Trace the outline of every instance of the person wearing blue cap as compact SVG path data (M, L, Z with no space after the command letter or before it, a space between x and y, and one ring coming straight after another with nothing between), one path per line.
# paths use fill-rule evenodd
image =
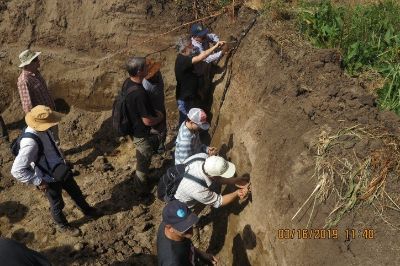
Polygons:
M198 222L199 218L195 214L191 212L187 205L176 200L171 201L164 207L162 215L163 219L159 227L157 238L157 244L158 266L179 266L196 265L196 261L201 260L206 261L216 266L218 259L211 254L201 251L193 246L192 241L190 240L193 235L193 226Z
M190 37L186 36L182 36L177 40L176 47L178 54L175 63L175 75L177 83L176 88L176 96L179 113L179 126L186 120L189 110L195 106L199 93L199 82L198 77L195 72L194 65L200 63L217 49L222 46L225 42L218 42L212 47L197 55L194 54L193 46Z
M197 23L191 26L191 40L194 47L194 52L198 54L210 48L210 43L216 43L220 41L219 37L216 34L208 32L210 31L201 24ZM216 61L222 57L224 53L222 49L220 51L212 53L203 60L204 62L209 63Z
M210 100L210 90L212 78L212 73L213 63L217 63L220 58L227 52L227 45L223 45L219 51L215 51L204 59L203 61L195 66L195 72L198 77L199 87L199 92L202 102L202 107L209 108L208 104ZM216 43L220 41L219 37L215 34L209 32L209 30L199 23L196 23L191 26L191 41L194 48L194 53L195 55L199 54L208 49L209 49L210 45Z

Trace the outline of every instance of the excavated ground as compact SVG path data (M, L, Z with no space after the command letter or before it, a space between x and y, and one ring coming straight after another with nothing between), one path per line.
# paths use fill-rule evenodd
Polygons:
M238 174L250 174L253 192L250 198L219 210L205 210L205 218L202 222L202 247L218 255L222 265L396 265L400 263L397 253L400 248L398 241L399 233L381 219L367 206L345 216L338 227L339 239L278 239L278 229L304 229L309 216L290 219L311 193L315 185L313 176L315 151L310 147L322 130L333 132L355 125L381 129L398 135L399 120L393 113L378 111L374 98L363 89L358 80L347 77L340 67L340 56L336 51L314 49L298 36L292 21L275 21L243 7L237 10L236 20L227 15L214 19L210 25L224 40L234 37L239 41L237 49L219 63L223 71L214 77L213 105L211 109L212 127L209 131L210 142L220 149L220 153L237 164ZM152 265L156 263L155 237L163 204L153 196L143 199L135 196L131 176L135 168L134 148L131 142L113 137L110 121L112 101L126 75L122 66L128 55L139 54L143 55L170 46L177 34L186 32L187 28L143 43L145 39L173 28L183 20L180 12L170 2L162 8L160 2L124 1L11 1L0 5L1 63L0 102L2 114L11 130L11 138L16 137L24 121L15 84L19 73L17 54L28 46L43 52L42 72L58 102L58 107L67 114L60 126L62 148L79 173L76 177L89 202L105 212L104 217L91 221L85 220L66 195L66 212L68 219L82 230L82 237L68 237L53 230L47 200L39 191L14 181L9 172L13 158L6 144L1 145L0 214L0 235L14 238L43 253L56 265ZM174 51L168 50L151 55L163 62L162 72L165 78L169 132L168 141L173 140L177 114L174 99L175 82L173 73ZM322 228L334 202L328 200L313 216L311 228ZM347 242L343 234L346 228L375 230L375 239L358 238ZM170 153L153 158L153 175L158 176L172 161ZM367 154L381 147L375 143L365 143L356 147L359 154ZM389 184L394 187L398 186L397 179ZM400 222L395 215L393 221L397 226ZM336 156L345 156L338 150Z

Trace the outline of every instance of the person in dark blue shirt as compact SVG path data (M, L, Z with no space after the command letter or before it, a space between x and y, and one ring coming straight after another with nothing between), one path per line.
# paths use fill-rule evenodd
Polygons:
M158 230L157 241L158 265L163 266L180 266L195 265L196 260L201 260L206 261L215 265L218 263L217 259L211 254L206 253L194 247L190 239L193 235L193 226L197 223L199 219L195 214L191 212L187 205L177 200L173 200L167 204L163 210L163 220Z

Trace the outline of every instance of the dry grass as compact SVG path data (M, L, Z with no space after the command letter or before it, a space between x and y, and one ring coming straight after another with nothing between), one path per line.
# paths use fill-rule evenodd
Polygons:
M314 198L314 202L307 225L309 225L316 205L323 203L329 199L334 200L335 205L326 219L325 227L329 228L337 225L345 214L365 204L370 204L379 210L378 214L386 223L391 224L389 220L385 215L385 210L395 210L400 212L400 202L394 200L395 197L386 191L386 186L391 183L396 182L395 177L399 176L400 160L400 139L396 136L390 134L379 128L369 129L357 126L343 129L333 135L329 135L326 131L322 131L315 145L316 150L314 178L316 182L315 188L309 197L300 208L293 218L296 217L312 198ZM360 159L355 151L354 146L361 141L368 142L375 140L383 141L381 147L375 150L368 150L367 155Z

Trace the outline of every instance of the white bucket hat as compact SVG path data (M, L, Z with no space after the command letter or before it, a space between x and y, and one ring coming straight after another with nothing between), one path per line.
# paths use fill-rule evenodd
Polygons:
M41 52L34 52L28 49L24 51L19 54L19 59L21 62L22 63L18 66L21 68L25 66L30 64L33 60L41 54Z

